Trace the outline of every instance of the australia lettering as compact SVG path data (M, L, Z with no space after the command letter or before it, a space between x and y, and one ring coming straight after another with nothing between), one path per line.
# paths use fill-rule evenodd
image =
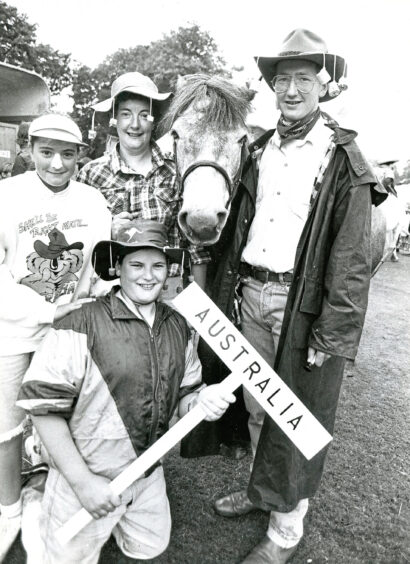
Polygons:
M272 378L262 364L256 360L252 360L252 354L246 347L238 343L236 336L228 331L226 324L212 312L210 308L206 308L195 314L195 318L204 326L204 330L215 343L215 353L219 349L226 351L232 350L232 354L227 362L235 363L245 376L247 381L253 384L247 387L249 391L254 390L255 396L268 413L275 412L275 417L283 419L284 424L289 425L292 431L297 429L303 417L290 399L286 389L282 386L278 386L278 380ZM236 365L229 367L234 370Z

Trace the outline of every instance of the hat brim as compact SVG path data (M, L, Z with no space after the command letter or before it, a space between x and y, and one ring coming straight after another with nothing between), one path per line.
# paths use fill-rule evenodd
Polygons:
M323 53L312 53L307 52L299 54L278 56L276 57L254 57L264 79L267 83L269 87L273 90L271 83L273 77L277 74L276 69L279 62L290 60L309 61L315 63L321 68L323 67ZM325 66L327 71L331 77L331 80L335 80L338 82L346 70L344 58L330 53L325 53ZM327 92L324 96L320 98L320 103L334 99Z
M109 268L114 267L118 257L125 255L143 248L150 248L158 250L162 252L173 262L181 262L184 252L189 252L184 249L169 247L162 247L148 243L120 243L116 241L111 241L105 240L97 243L93 249L92 258L92 264L98 276L107 281L117 279L118 275L110 275Z
M74 135L66 131L59 129L54 129L48 128L50 129L43 129L29 133L31 137L37 137L53 139L67 142L82 146L88 147L88 144L84 143L81 139Z
M115 97L111 97L96 104L91 107L97 112L107 112L111 110L114 100L116 96L123 92L128 92L150 99L161 102L169 98L172 93L154 93L151 91L143 88L133 87L126 87L118 92Z

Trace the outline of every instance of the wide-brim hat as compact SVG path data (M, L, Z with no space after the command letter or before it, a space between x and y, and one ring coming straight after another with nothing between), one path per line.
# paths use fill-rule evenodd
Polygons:
M88 145L82 141L82 135L80 130L76 123L68 116L60 114L54 114L50 113L39 117L33 120L30 125L28 131L29 137L37 137L53 139L67 142L87 147Z
M321 68L325 67L330 76L332 81L338 82L346 73L347 68L344 57L329 53L326 43L317 35L309 30L301 29L296 29L289 34L285 39L277 56L269 57L260 56L255 59L263 77L273 91L271 80L277 73L276 69L279 62L289 60L300 60L309 61L317 64ZM324 102L333 99L327 91L324 96L320 98L320 102Z
M167 99L172 93L160 93L154 82L148 77L138 72L130 72L121 75L112 83L111 90L111 97L92 106L93 109L98 112L107 112L111 110L116 96L123 92L129 92L143 97L161 102Z
M97 274L104 280L112 280L119 277L112 272L118 258L142 248L151 248L156 249L162 252L170 258L172 262L181 262L185 249L169 246L166 229L164 225L152 220L139 219L130 221L121 226L115 240L104 240L97 243L93 249L92 258L92 264Z

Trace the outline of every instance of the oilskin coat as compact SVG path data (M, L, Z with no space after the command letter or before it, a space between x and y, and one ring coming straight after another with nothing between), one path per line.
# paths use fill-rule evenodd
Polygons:
M274 369L328 431L332 434L345 360L355 358L361 336L367 304L371 270L371 205L381 203L385 197L374 190L376 180L354 141L356 133L332 125L336 147L298 243L294 266L294 277L290 288ZM293 509L300 499L313 496L319 484L326 454L326 448L308 462L271 418L267 416L261 434L248 491L249 498L262 509L287 512ZM257 163L258 156L274 132L270 130L250 147L250 155L220 245L220 259L213 286L212 298L229 317L233 307L235 285L241 256L255 212L256 191L258 178ZM330 354L331 358L319 368L315 366L310 373L305 368L308 346Z

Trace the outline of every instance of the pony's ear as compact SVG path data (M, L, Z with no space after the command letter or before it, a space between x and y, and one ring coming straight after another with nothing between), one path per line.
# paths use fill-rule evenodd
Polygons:
M186 77L182 75L178 75L175 85L175 90L177 91L185 85L186 81Z
M248 102L251 102L254 98L257 92L254 90L247 88L246 89L246 94Z

